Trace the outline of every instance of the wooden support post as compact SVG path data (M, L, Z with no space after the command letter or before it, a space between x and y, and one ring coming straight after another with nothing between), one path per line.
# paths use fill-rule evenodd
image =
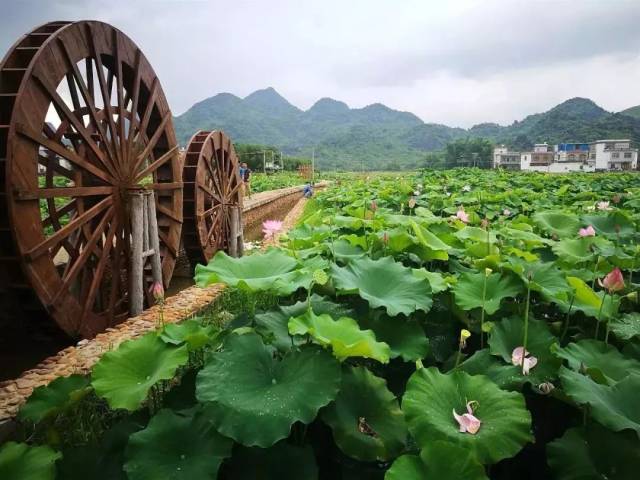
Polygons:
M160 247L157 221L155 197L154 193L151 189L147 197L148 210L148 236L150 240L150 248L154 253L151 257L151 262L153 282L157 282L164 286L162 275L161 259L160 254Z
M151 266L153 282L158 282L163 285L158 229L156 213L155 197L153 191L140 190L130 192L131 244L130 273L129 278L130 286L129 293L130 315L134 316L139 314L143 311L145 294L144 288L145 284L144 267L147 257Z
M229 255L232 257L238 257L238 243L237 241L239 229L237 210L237 207L230 207L229 216L230 214L230 237L228 243Z
M244 250L242 215L240 207L236 206L232 206L230 209L230 230L228 242L229 248L229 255L233 257L238 257L243 256Z
M129 308L131 317L142 313L144 302L144 289L143 285L144 263L143 253L144 239L144 199L142 191L130 192L130 201L131 237L131 247L130 270L129 281L130 285L129 292ZM119 272L114 273L119 275Z

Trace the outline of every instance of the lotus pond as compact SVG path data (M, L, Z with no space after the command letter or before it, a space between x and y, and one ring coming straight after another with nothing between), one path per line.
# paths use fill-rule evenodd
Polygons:
M459 170L421 173L415 177L375 177L336 184L309 202L300 226L281 237L279 245L235 260L219 252L208 265L196 268L197 284L224 283L230 287L208 314L125 343L103 356L89 377L73 375L36 390L19 413L21 427L15 438L0 448L0 479L387 479L632 479L640 469L640 315L638 307L640 179L637 174L586 174L556 175Z

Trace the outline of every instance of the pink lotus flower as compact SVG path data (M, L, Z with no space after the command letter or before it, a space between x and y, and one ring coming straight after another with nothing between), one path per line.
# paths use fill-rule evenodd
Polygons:
M597 203L597 206L598 210L605 211L611 210L609 201L601 201Z
M467 213L465 212L463 208L462 208L457 211L456 216L458 219L464 223L468 223L469 221L469 217Z
M471 187L468 185L464 185L466 186L463 186L462 190L465 192L469 192L471 191Z
M508 217L509 216L510 216L512 212L508 209L504 209L503 211L503 215Z
M459 424L459 433L468 433L474 435L479 431L482 422L478 418L473 415L473 410L472 406L475 402L471 401L466 404L467 412L459 416L454 409L452 411L454 418Z
M625 285L623 276L621 270L617 267L607 274L603 280L598 279L598 282L602 287L607 289L610 294L624 289Z
M283 222L276 220L268 220L263 222L262 227L263 227L262 232L263 230L265 240L272 239L276 234L282 230L282 226Z
M150 292L153 297L157 303L161 303L164 299L164 294L165 294L163 286L160 282L154 282L150 288Z
M596 232L592 225L587 226L589 227L584 228L580 228L578 233L580 237L592 237L596 235Z
M522 371L523 375L528 375L530 370L536 366L538 362L537 358L533 356L529 356L530 352L526 351L523 346L519 346L514 349L512 353L512 364L516 366L522 366Z
M389 235L387 231L385 231L382 236L382 240L385 246L387 246L389 242Z
M377 210L377 204L375 200L371 202L370 207L371 211L374 212Z

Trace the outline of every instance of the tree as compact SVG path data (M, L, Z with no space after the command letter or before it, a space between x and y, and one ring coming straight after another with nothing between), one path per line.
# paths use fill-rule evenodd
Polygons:
M493 145L489 140L482 138L466 138L464 139L458 139L452 142L448 143L445 149L445 164L446 168L452 168L466 166L485 168L491 168L492 164Z

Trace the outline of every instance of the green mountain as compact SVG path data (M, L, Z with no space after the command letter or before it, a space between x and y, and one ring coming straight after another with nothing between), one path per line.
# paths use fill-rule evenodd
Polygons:
M200 129L223 129L235 142L272 145L291 155L310 156L313 147L319 166L324 168L375 169L415 168L422 165L427 152L442 150L450 142L459 138L484 138L522 150L530 148L534 143L587 142L603 138L622 137L640 141L640 106L617 113L607 112L589 99L581 98L569 99L546 112L530 115L508 126L503 126L493 123L484 123L465 129L424 122L412 113L398 111L378 103L354 110L343 102L328 98L322 98L306 111L297 108L272 88L255 91L243 99L229 93L221 93L196 104L173 120L179 140L184 145L193 133Z
M631 107L620 112L618 113L629 116L636 118L640 118L640 105L638 106Z

